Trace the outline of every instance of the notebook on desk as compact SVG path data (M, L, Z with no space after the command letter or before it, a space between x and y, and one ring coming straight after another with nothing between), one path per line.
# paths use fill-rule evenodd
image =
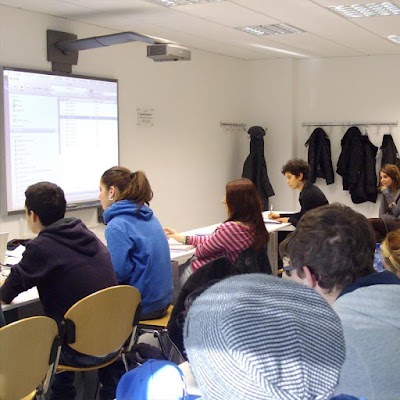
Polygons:
M187 251L195 248L195 246L191 245L187 245L180 243L175 240L171 238L169 240L168 238L169 246L170 250L177 251Z
M7 248L8 236L9 235L8 232L0 232L0 264L5 264L5 256Z

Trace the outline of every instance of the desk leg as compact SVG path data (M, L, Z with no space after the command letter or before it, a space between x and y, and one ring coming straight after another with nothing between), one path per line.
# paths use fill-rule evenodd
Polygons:
M273 275L277 275L278 265L279 256L278 245L278 231L274 231L269 233L269 241L267 247L267 251Z
M174 290L173 295L173 304L175 304L180 290L180 274L179 263L176 261L171 261L171 265L173 278L173 286Z

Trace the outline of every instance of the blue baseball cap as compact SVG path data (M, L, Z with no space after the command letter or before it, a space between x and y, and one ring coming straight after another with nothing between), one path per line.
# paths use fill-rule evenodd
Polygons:
M193 400L200 397L187 394L185 378L182 372L177 365L170 361L150 359L140 366L124 374L117 387L116 396L116 400Z

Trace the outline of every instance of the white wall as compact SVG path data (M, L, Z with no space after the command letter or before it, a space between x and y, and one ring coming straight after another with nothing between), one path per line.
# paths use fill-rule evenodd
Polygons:
M269 199L275 210L296 210L298 206L297 198L298 192L294 193L288 188L280 171L283 164L295 155L295 131L294 110L295 102L293 97L295 86L293 71L296 63L290 59L275 59L277 60L255 61L247 62L245 79L246 93L246 112L248 116L248 121L258 121L260 125L268 128L264 141L265 156L269 177L276 195Z
M220 202L227 181L240 176L248 143L245 132L237 133L226 133L220 126L220 121L244 122L243 76L245 62L198 51L192 51L192 60L188 62L156 63L146 57L146 48L144 43L130 43L111 47L80 52L77 66L72 68L74 73L115 78L119 80L120 125L120 163L134 170L141 169L147 173L155 195L151 205L163 225L169 225L184 230L210 224L224 219L224 209ZM46 56L46 29L52 29L75 33L79 38L104 34L114 33L97 27L39 14L0 6L0 64L15 67L50 70L51 66ZM26 237L30 235L23 216L0 216L0 230L10 231L10 237ZM137 107L150 107L154 109L155 127L137 126L136 111ZM95 211L73 212L83 219L99 236L103 238L103 227L97 224ZM82 174L88 167L84 160L77 160L82 166Z
M265 155L270 179L277 194L271 200L276 209L298 209L298 191L293 192L286 186L284 178L280 173L281 166L289 159L293 157L307 158L308 149L304 145L314 128L301 127L303 122L380 122L400 121L400 81L397 74L400 69L400 56L369 56L369 57L299 60L293 61L284 59L248 62L246 66L248 95L247 104L247 112L251 119L261 119L269 127L266 138ZM367 216L374 217L378 215L380 194L377 203L368 202L356 205L351 202L350 195L342 189L342 178L335 173L335 183L327 186L324 180L317 178L317 184L324 192L330 202L337 201L348 205ZM348 127L327 127L326 131L331 141L333 167L335 171L341 149L340 141ZM384 134L390 132L387 127L372 127L368 128L370 141L380 148ZM400 151L399 127L390 129L397 147ZM379 150L377 160L377 175L380 167L381 152Z
M296 101L297 116L296 121L296 135L298 139L297 154L306 157L307 151L304 144L314 128L309 129L302 127L300 123L308 121L324 122L347 121L359 122L400 121L400 81L397 74L400 69L400 56L368 56L370 57L345 58L318 60L303 60L298 62L296 81L298 86ZM342 178L335 173L335 183L329 186L321 179L316 180L331 202L336 201L346 204L369 217L377 217L381 198L379 194L377 203L368 202L357 205L353 204L349 193L342 190ZM327 127L326 132L330 138L331 142L333 164L335 169L341 150L340 141L348 127ZM384 134L389 132L389 127L380 127L372 126L367 128L370 141L379 148ZM399 127L394 127L391 132L397 147L400 151ZM381 164L381 151L378 151L377 162L377 175Z
M227 131L220 128L220 121L245 122L247 126L258 125L269 128L265 139L265 152L269 176L277 195L270 199L275 209L298 210L297 193L290 190L280 172L281 166L289 159L296 156L306 158L308 150L303 146L311 131L301 126L303 121L400 121L400 81L397 74L400 69L400 56L386 56L313 60L299 60L283 59L256 61L242 61L199 51L192 51L192 62L156 63L146 57L146 49L144 43L131 43L111 47L81 52L74 73L118 78L120 91L120 136L121 164L134 170L142 169L147 173L155 194L152 207L163 225L168 225L184 230L214 223L224 218L224 210L220 203L226 182L241 175L243 162L249 151L249 139L244 131ZM0 6L0 65L50 70L51 66L46 57L46 29L67 31L85 37L111 33L97 27L39 14ZM369 216L377 216L378 205L371 203L353 205L348 194L341 189L341 178L337 174L335 184L327 186L320 178L317 182L330 201L339 201L349 205ZM10 231L10 237L25 237L29 235L23 216L0 216L0 230ZM136 111L137 107L152 107L155 111L155 127L137 126ZM332 143L334 168L340 152L340 140L344 133L342 128L326 129ZM103 227L97 225L95 212L86 210L73 214L82 218L99 236L103 238ZM386 129L371 127L369 133L370 140L379 146ZM393 135L399 150L398 128L393 128ZM83 173L88 166L80 159Z

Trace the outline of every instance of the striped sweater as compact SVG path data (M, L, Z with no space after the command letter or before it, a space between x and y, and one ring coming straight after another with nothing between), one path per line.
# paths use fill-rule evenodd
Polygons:
M233 221L229 221L222 224L216 229L212 235L208 236L189 236L188 243L196 247L195 256L192 262L192 268L195 270L215 259L220 257L225 256L229 259L231 263L235 263L241 253L246 249L250 247L254 244L254 234L252 228L242 223Z

